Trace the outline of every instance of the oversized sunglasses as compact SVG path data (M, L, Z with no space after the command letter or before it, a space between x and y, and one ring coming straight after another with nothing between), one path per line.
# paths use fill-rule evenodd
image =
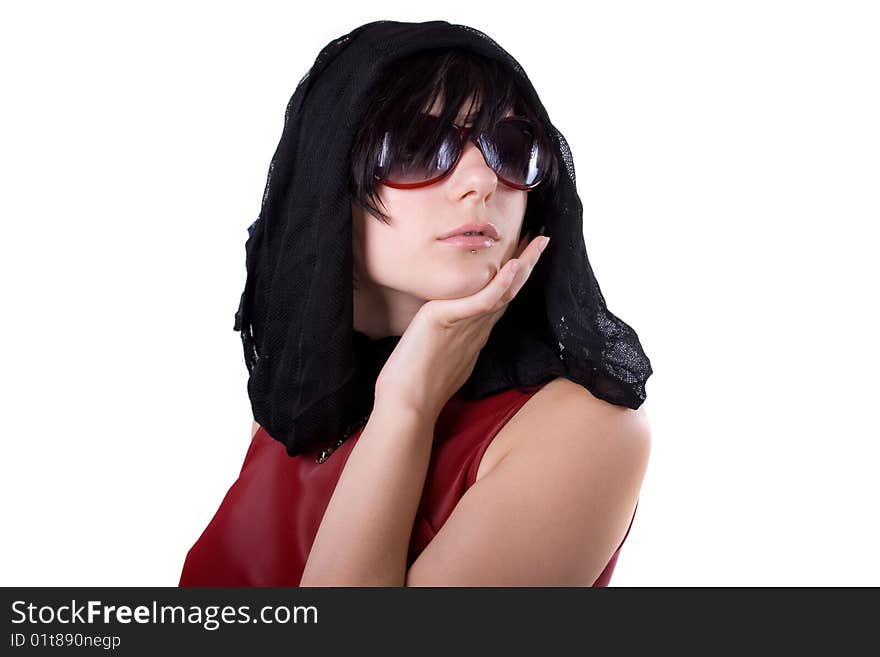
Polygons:
M386 132L377 159L374 177L385 185L402 189L416 188L434 184L446 176L455 168L469 140L475 142L488 166L494 171L501 182L516 189L528 191L538 186L546 175L550 149L538 138L533 125L529 120L518 117L505 117L475 138L471 138L471 129L452 124L443 130L438 124L439 117L425 114L412 130L397 143L392 133ZM390 161L390 153L395 152L406 154L397 161ZM424 144L435 143L433 148L424 149Z

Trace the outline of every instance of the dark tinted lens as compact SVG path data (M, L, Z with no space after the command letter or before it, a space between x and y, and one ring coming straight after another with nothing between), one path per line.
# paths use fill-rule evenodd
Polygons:
M441 129L436 116L424 115L408 134L397 136L386 132L378 157L376 172L381 179L396 183L417 183L439 177L448 172L460 153L460 140L457 132L453 126Z
M501 121L488 134L482 143L489 164L499 176L515 184L530 186L541 180L545 174L547 153L545 148L538 139L530 122L522 119L506 119Z

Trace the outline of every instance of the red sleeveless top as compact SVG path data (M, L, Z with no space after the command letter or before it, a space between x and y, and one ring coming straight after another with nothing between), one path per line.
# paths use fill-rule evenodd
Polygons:
M261 427L254 435L238 478L230 488L210 523L186 555L179 586L298 586L311 548L327 505L349 455L363 428L359 429L321 463L317 462L323 447L316 446L294 457L289 457L283 444L275 440ZM468 488L475 482L478 468L485 450L502 427L542 385L525 388L513 388L479 400L464 400L456 393L447 403L438 417L433 445L420 505L415 518L408 554L407 567L411 565L440 529ZM628 531L593 586L607 586Z

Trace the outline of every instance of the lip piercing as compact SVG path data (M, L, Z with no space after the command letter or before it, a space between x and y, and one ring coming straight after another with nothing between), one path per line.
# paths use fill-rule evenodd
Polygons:
M471 255L472 254L476 254L478 252L475 250L470 250Z

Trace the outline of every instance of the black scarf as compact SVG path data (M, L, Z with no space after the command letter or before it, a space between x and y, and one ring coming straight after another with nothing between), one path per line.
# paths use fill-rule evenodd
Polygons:
M376 377L400 336L374 340L353 330L352 235L348 176L352 141L376 80L388 63L428 48L460 47L509 64L515 72L520 92L540 112L563 170L556 188L529 193L527 212L545 217L544 232L552 241L525 285L495 326L466 384L456 393L466 398L480 398L513 387L538 385L561 375L589 389L598 399L635 409L646 399L645 384L653 369L633 329L608 311L588 259L583 235L582 205L576 191L574 166L567 142L553 125L524 71L512 56L479 30L442 21L415 23L380 21L363 25L325 46L287 104L282 136L269 167L259 218L251 226L246 245L247 278L233 328L241 332L253 415L272 437L284 443L291 457L312 446L345 437L370 414Z

